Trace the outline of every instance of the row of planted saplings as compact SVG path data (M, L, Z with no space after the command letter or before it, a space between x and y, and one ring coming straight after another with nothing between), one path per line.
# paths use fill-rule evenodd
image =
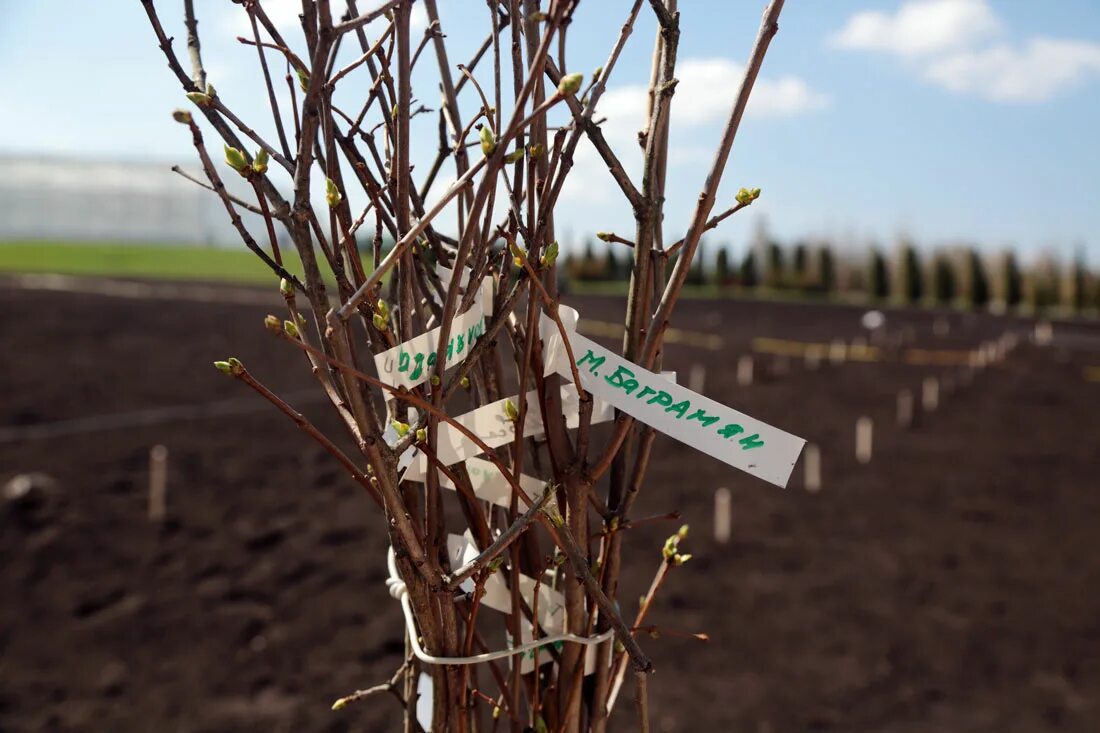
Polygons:
M956 371L941 376L931 375L922 380L920 390L920 409L925 414L931 414L938 410L943 397L972 384L976 374L980 374L988 366L1001 363L1018 346L1018 338L1015 333L1007 331L996 340L985 342L970 352L967 363ZM822 467L820 446L808 442L802 455L803 487L809 493L815 494L822 490ZM864 415L856 419L854 448L856 461L861 464L869 464L873 458L874 438L874 423L872 417ZM728 488L722 487L715 491L714 518L715 539L721 543L727 542L731 534L731 496ZM907 388L899 391L896 397L895 426L904 430L912 428L917 421L916 398L913 390ZM752 382L752 356L743 356L738 360L737 377L739 386L750 386ZM1041 345L1050 344L1049 325L1044 324L1037 328L1034 343ZM830 364L844 363L845 357L839 356L841 349L834 343L830 348ZM807 367L813 369L820 363L817 359L807 357ZM858 349L860 345L857 340L850 348Z

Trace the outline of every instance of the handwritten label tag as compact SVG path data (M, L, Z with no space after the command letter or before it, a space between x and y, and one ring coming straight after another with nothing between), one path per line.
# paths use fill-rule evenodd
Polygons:
M473 492L478 499L506 508L510 506L512 491L511 484L493 462L478 458L470 458L465 463ZM541 494L546 482L520 473L517 481L528 496L535 497ZM457 490L453 483L444 473L439 474L440 485L451 490ZM519 506L521 511L526 507L520 502Z
M515 435L515 425L505 414L505 404L510 400L518 407L518 398L514 396L493 402L459 416L455 420L477 436L492 449L513 442ZM436 447L437 458L442 465L451 465L478 455L484 451L453 425L442 422L438 427ZM531 390L526 395L527 409L524 425L524 436L539 438L545 432L539 407L537 390ZM574 385L568 384L561 387L561 407L568 428L576 428L579 423L579 399ZM423 480L428 466L427 458L416 452L401 480ZM610 405L596 398L593 402L592 424L612 420L614 411Z
M433 372L442 328L436 327L375 356L375 363L380 379L390 385L412 388L427 381ZM453 320L450 330L450 337L445 351L446 369L464 360L480 336L485 333L485 317L484 304L492 302L492 281L486 280L482 290L482 297L475 301L467 311L459 315Z
M678 385L672 384L576 332L578 313L573 309L561 306L559 314L568 337L583 388L594 396L662 432L726 463L781 487L785 487L804 445L804 440ZM544 314L540 323L540 334L544 342L545 370L547 374L555 372L573 380L568 355L556 323Z

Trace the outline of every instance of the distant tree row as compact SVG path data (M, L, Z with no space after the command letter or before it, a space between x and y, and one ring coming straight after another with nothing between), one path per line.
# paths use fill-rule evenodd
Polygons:
M831 246L799 243L787 248L775 241L757 242L736 261L728 246L718 246L712 259L707 241L700 243L688 275L688 285L745 291L760 288L771 290L906 304L955 305L981 309L995 305L1007 308L1027 307L1036 311L1053 308L1076 312L1100 308L1100 279L1089 273L1080 256L1064 268L1054 259L1044 258L1024 271L1011 250L989 258L971 246L924 252L904 241L888 256L881 248L870 246L862 262L858 256L836 257ZM567 255L561 265L572 280L609 282L629 280L632 252L627 244L588 241L580 249Z

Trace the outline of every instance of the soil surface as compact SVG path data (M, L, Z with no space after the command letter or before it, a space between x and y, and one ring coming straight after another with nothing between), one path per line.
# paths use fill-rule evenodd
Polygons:
M1031 322L987 315L887 310L882 361L819 365L756 353L753 386L737 386L737 363L759 337L825 342L862 337L861 308L733 301L687 301L678 306L675 325L724 337L718 350L671 342L663 360L686 383L693 365L704 365L706 395L810 440L821 448L823 490L804 492L801 463L784 492L666 438L659 438L636 517L679 510L693 530L685 546L695 559L672 572L648 619L666 631L642 642L657 664L650 686L654 731L1097 731L1100 720L1100 383L1086 381L1084 367L1100 365L1100 327L1056 323L1052 346L1031 344ZM396 731L398 704L385 695L336 713L328 709L335 698L388 679L404 653L398 607L383 587L386 540L378 510L325 453L244 387L216 373L209 362L232 354L328 430L337 426L316 397L302 359L263 331L261 316L279 307L277 294L266 307L23 290L0 284L0 481L38 471L32 491L0 502L0 731ZM632 615L660 560L660 546L678 522L650 522L628 532L622 604ZM968 385L962 367L906 364L906 349L964 350L1012 331L1023 338L1005 361L974 372ZM930 376L946 379L938 408L905 431L895 425L895 395ZM168 520L160 525L146 520L149 449L158 443L168 447ZM718 486L732 490L733 535L723 546L712 539L713 493ZM854 459L854 423L864 414L875 420L874 456L866 466ZM585 320L612 321L623 305L615 298L573 297ZM628 684L616 715L620 730L635 730ZM155 409L134 420L86 420ZM676 636L677 632L708 633L709 643Z

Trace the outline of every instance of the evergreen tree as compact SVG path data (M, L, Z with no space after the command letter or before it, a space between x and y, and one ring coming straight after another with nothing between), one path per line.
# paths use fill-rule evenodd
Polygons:
M973 248L969 248L966 254L966 265L967 281L966 294L968 302L972 308L984 308L988 305L990 297L988 281L980 254Z
M867 273L867 292L872 299L881 300L888 298L890 290L886 261L881 252L877 248L872 247L869 254Z
M949 258L941 254L934 255L932 266L932 294L936 303L943 305L950 305L956 299L956 289L955 274Z
M830 247L826 245L820 248L819 253L819 286L822 292L826 293L830 293L835 289L836 283L836 273L834 257Z
M783 252L781 246L776 242L770 242L766 248L766 252L765 285L772 288L780 288L784 283L784 272L785 266Z
M799 242L794 248L792 262L793 277L795 284L800 286L805 285L808 266L808 250L806 244Z
M1022 276L1013 251L1009 250L1004 255L1000 274L1002 280L1001 293L1005 306L1009 308L1019 307L1023 297Z
M754 288L758 286L759 282L755 252L750 249L741 263L739 277L741 285L747 288Z
M606 253L604 271L604 279L611 281L616 281L622 279L622 270L615 252L615 243L608 243Z
M716 259L715 274L715 281L721 287L727 285L730 279L730 265L728 248L724 246L718 250Z
M895 292L901 301L907 303L919 303L923 295L923 278L918 254L914 246L903 244L899 252L898 286Z

